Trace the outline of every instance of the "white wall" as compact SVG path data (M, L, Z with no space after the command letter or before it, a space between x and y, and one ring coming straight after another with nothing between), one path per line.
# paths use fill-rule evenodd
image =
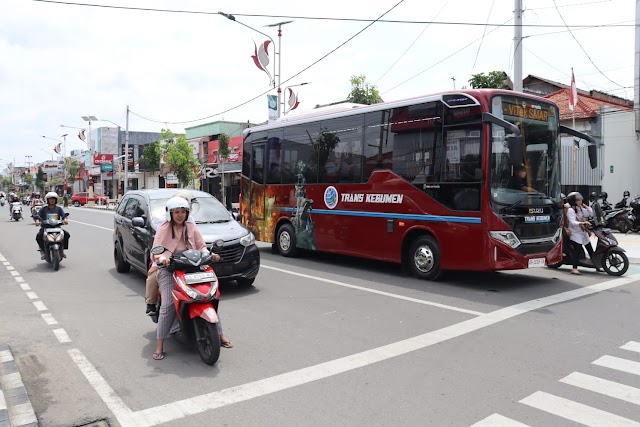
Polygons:
M605 145L604 154L604 176L602 182L603 190L608 193L610 202L616 202L622 199L622 195L625 190L630 191L632 197L640 193L640 141L636 137L634 126L635 117L633 111L621 111L607 107L603 112L602 116L603 122L603 136L602 140ZM612 165L614 172L610 171Z

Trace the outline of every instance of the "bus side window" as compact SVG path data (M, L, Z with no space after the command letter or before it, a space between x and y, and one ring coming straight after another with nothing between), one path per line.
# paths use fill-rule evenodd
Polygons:
M266 181L267 184L280 184L282 181L282 138L283 130L281 129L273 129L268 131L268 144L266 165L268 165L266 173L267 176Z
M268 138L266 130L255 133L252 137L251 150L251 179L257 183L264 184L265 180L264 176L265 170L264 171L265 151L266 143Z
M314 156L312 146L316 141L319 136L320 131L319 122L310 123L290 126L284 128L282 148L284 150L282 183L293 183L297 182L297 176L301 168L306 183L317 183L318 169L317 156Z
M384 169L391 169L393 162L393 138L387 138L389 123L389 118L391 114L391 110L384 110L365 114L364 135L364 169L363 182L367 182L374 171Z
M321 122L321 135L314 147L314 156L318 158L319 182L326 183L360 183L362 179L362 166L363 160L362 151L364 118L362 114L327 120Z

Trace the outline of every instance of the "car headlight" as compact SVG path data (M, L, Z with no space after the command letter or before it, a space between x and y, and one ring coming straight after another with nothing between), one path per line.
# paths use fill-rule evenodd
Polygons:
M250 233L240 239L240 243L244 246L249 246L255 243L255 237L253 233L252 232L248 232Z
M562 235L562 228L559 228L554 235L552 239L552 241L554 244L558 242L560 239Z
M517 248L521 243L517 237L513 232L509 231L490 231L490 236L494 239L503 243L513 248Z

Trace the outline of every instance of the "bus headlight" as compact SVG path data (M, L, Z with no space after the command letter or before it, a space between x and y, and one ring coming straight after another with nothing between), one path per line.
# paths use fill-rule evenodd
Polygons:
M517 237L513 232L509 231L490 231L490 236L494 239L503 243L513 248L517 248L521 243Z
M253 233L252 232L248 232L250 233L240 239L240 243L244 246L249 246L255 243L255 237Z
M559 241L562 235L562 228L559 228L554 235L552 239L552 242L555 244Z

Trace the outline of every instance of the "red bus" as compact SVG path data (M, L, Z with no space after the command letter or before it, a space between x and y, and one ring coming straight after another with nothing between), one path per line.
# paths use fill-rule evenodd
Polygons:
M293 256L301 249L334 253L400 263L416 277L433 280L444 270L492 271L541 267L561 260L560 133L567 133L594 142L591 137L560 125L558 107L546 99L505 90L462 90L367 106L351 105L341 109L281 119L276 122L247 129L244 133L241 191L241 220L260 241L272 243L283 256ZM589 147L591 166L595 167L595 148Z

